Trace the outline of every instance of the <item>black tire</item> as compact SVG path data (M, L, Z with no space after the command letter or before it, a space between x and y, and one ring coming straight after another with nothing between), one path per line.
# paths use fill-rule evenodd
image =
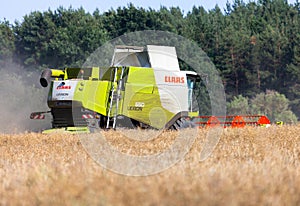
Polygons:
M180 130L190 128L195 128L196 126L196 124L188 119L188 118L181 117L180 119L176 120L174 124L173 124L171 128L174 130Z

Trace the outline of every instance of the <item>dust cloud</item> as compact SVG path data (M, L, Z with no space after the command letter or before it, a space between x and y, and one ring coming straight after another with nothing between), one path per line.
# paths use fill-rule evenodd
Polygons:
M39 85L39 71L27 71L19 66L13 64L4 68L0 68L0 133L11 134L26 132L37 132L47 128L51 128L51 117L46 115L46 118L43 120L31 120L30 117L31 112L40 111L48 111L49 109L47 106L47 98L48 88L44 88Z

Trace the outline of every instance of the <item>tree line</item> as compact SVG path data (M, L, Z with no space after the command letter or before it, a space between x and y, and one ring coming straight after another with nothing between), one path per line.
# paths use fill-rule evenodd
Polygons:
M231 3L228 2L224 11L217 6L211 10L206 10L202 7L193 7L191 11L185 13L178 7L154 9L136 7L132 4L103 12L97 9L92 13L87 12L82 8L77 9L60 7L53 11L49 9L43 12L35 11L24 16L22 21L9 22L4 19L0 23L0 65L2 69L13 62L20 65L25 69L34 68L39 70L46 67L56 68L69 67L80 67L88 56L107 41L129 32L147 30L155 30L168 31L182 36L196 42L205 51L221 74L225 88L228 101L234 101L236 96L241 95L246 98L253 98L258 94L268 91L275 91L286 97L293 112L300 118L300 5L299 1L292 5L285 0L259 0L246 3L242 0L235 0Z

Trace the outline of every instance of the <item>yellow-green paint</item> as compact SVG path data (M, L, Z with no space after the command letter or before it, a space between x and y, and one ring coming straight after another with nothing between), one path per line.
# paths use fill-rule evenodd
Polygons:
M107 114L107 103L111 86L111 82L107 81L98 81L80 80L78 83L73 97L74 101L78 101L81 102L83 107L90 110L106 116Z
M53 69L51 69L51 76L54 77L59 77L64 76L65 72L61 70Z
M194 112L188 112L188 116L191 117L195 117L199 116L199 115L198 111Z
M77 133L90 133L90 131L88 127L66 127L64 128L55 128L43 130L42 133L43 134L60 133L79 134Z
M131 83L147 85L155 85L156 83L154 74L154 70L150 68L131 67L130 67L129 69L127 83Z
M99 67L94 67L93 66L91 75L90 80L99 80L99 70L100 72Z
M146 68L130 67L128 75L127 83L125 87L125 92L123 106L123 112L122 114L129 117L159 129L164 128L165 124L171 120L175 115L169 111L163 108L161 104L160 97L156 83L154 74L154 70L150 68Z

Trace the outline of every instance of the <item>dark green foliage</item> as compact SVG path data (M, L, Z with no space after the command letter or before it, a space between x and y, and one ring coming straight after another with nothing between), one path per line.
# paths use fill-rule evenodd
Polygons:
M232 101L227 103L227 114L230 115L243 115L250 114L250 111L249 102L248 98L241 96L243 95L238 95L233 98Z
M249 99L240 95L238 97L234 97L232 101L227 104L227 110L229 115L252 114L259 114L268 116L271 122L282 121L286 123L297 123L297 118L294 113L290 109L289 105L289 101L284 95L272 90L268 90L264 93L259 93L249 100Z
M9 22L5 21L6 22L0 22L0 67L4 67L12 62L14 51L15 53L15 37L12 30L10 24L9 26Z
M92 52L108 39L106 32L103 28L102 21L87 13L82 8L74 11L71 7L67 10L63 8L59 8L54 12L49 10L45 12L32 12L31 14L24 17L24 21L20 24L15 25L14 30L17 36L16 47L16 53L20 62L26 67L34 67L38 68L43 67L54 67L75 66L80 67L89 54Z
M0 23L0 66L13 60L25 68L34 68L76 66L81 66L89 55L107 41L124 34L135 31L152 30L168 31L182 36L196 43L210 58L220 73L223 81L228 101L235 100L234 97L241 95L250 99L262 92L269 90L275 90L289 98L292 111L300 118L300 4L289 5L286 0L260 0L246 3L242 0L233 0L228 2L227 6L224 11L217 6L209 12L202 7L195 7L185 15L179 7L168 8L162 7L158 10L147 8L139 8L129 3L127 7L121 7L101 13L97 8L92 15L83 9L66 9L61 7L54 11L49 10L44 12L33 12L25 16L23 22L16 22L12 25L5 21ZM190 51L189 57L195 51ZM173 40L169 39L165 41L171 42ZM186 48L189 45L181 45Z
M287 123L296 123L297 119L294 113L290 110L289 105L289 101L284 95L272 90L267 90L266 93L262 93L258 94L252 99L251 100L251 107L252 113L262 114L267 115L269 119L273 122L278 121L283 121Z

